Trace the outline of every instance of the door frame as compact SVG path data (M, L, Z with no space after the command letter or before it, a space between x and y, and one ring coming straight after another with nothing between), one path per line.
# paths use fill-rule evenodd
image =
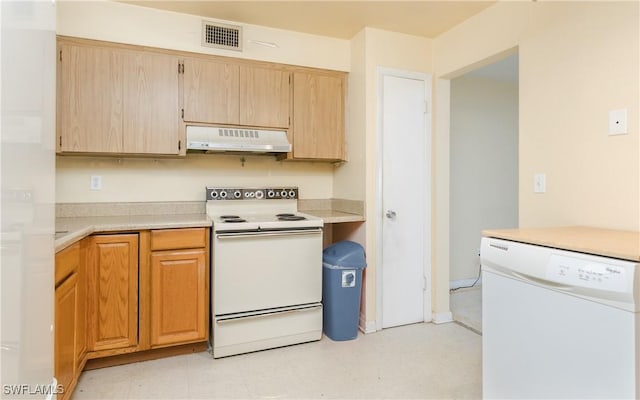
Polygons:
M423 81L425 88L424 98L426 103L425 124L425 150L422 165L425 180L423 197L425 202L425 219L429 220L429 224L425 224L423 232L423 275L425 279L425 287L423 291L423 321L428 322L432 320L432 290L431 267L432 245L431 235L432 227L432 210L431 206L432 180L431 166L432 148L432 76L426 73L377 66L377 143L378 153L376 171L376 211L377 215L376 222L376 259L379 260L376 267L376 330L382 330L382 281L384 265L382 264L383 220L384 216L382 184L383 176L383 120L384 76L390 76Z

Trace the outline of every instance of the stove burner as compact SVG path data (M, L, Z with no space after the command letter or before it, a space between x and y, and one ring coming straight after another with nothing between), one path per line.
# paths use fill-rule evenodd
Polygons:
M246 219L238 218L227 218L222 220L224 221L222 222L229 223L236 223L247 222Z
M281 216L278 216L278 220L285 221L295 221L306 220L306 217L297 215L285 215Z
M276 217L280 218L281 217L290 217L295 216L295 214L289 213L279 213L281 214L276 214Z
M246 220L237 215L224 215L220 216L220 218L223 222L234 223L246 222Z

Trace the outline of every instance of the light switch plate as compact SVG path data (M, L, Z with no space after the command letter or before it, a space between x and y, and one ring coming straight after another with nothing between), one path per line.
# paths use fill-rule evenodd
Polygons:
M628 133L627 128L627 109L621 109L617 110L611 110L609 113L609 129L608 131L609 135L619 135Z
M534 193L545 193L546 191L546 175L543 173L539 173L534 175Z

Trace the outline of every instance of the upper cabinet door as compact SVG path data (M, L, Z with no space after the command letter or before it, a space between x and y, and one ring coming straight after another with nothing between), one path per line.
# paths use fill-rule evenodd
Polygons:
M178 74L178 56L138 52L127 52L124 58L124 69L125 73L124 86L125 105L124 112L124 152L142 154L176 154L180 153L179 134L180 120Z
M209 61L187 57L184 61L184 117L184 121L191 122L229 124L239 124L239 65L229 62Z
M68 45L60 45L58 63L59 68L57 117L58 121L58 152L123 152L123 117L122 113L123 101L123 76L122 53L112 48Z
M344 128L345 123L344 110L345 94L344 75L329 75L300 72L294 72L293 143L293 158L300 159L344 160Z
M117 48L110 45L63 43L59 47L58 111L58 153L77 153L179 155L180 151L180 127L178 57L173 55Z
M289 128L290 124L291 73L287 71L243 65L240 68L240 124L250 126L285 128Z

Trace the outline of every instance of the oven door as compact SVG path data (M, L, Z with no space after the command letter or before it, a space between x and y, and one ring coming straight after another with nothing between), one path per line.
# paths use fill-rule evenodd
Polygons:
M213 239L213 309L216 316L315 303L321 302L322 292L322 228L309 228L305 229L250 232L216 232Z

